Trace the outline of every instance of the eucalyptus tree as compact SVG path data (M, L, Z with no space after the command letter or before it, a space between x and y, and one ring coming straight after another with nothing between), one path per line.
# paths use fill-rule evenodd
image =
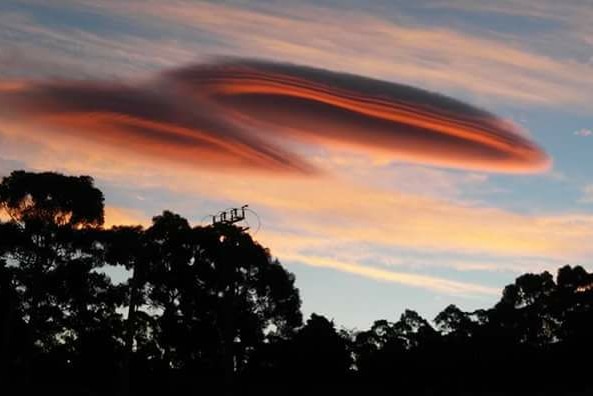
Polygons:
M23 353L29 372L33 372L41 355L56 354L63 357L60 361L66 365L85 362L91 364L93 360L82 356L80 352L98 340L96 336L98 329L109 325L110 321L117 321L115 308L118 304L110 282L107 276L95 270L104 264L101 226L104 221L104 197L90 176L67 176L52 172L37 173L22 171L14 171L0 182L0 209L9 219L1 224L2 241L0 251L5 276L4 287L10 302L11 320L5 321L3 334L9 337L17 319L25 324L27 345Z

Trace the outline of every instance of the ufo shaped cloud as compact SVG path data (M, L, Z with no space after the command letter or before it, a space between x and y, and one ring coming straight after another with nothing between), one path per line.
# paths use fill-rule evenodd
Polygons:
M308 173L316 171L305 157L294 150L294 143L333 147L346 147L355 151L397 160L464 169L511 173L529 173L548 169L550 162L548 156L513 124L488 112L442 95L404 85L304 66L240 59L225 59L208 63L196 64L167 71L144 83L128 84L99 81L34 81L0 84L0 117L44 127L65 138L73 137L119 148L126 147L135 153L182 163L218 167L246 168L267 171Z

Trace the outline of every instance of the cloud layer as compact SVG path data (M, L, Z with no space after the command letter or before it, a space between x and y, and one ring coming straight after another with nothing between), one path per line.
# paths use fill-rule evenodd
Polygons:
M550 166L547 155L510 123L487 112L450 98L408 86L303 66L237 59L227 59L170 70L146 82L125 84L109 82L68 81L0 83L0 116L36 126L36 133L49 133L54 138L77 138L132 153L184 164L303 173L314 172L313 166L294 147L302 144L329 148L344 147L370 156L465 169L476 169L495 172L537 172Z

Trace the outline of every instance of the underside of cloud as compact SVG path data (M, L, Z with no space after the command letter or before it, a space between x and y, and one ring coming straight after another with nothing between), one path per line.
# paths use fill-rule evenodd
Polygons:
M465 169L475 169L493 172L536 172L546 169L550 162L548 156L512 124L489 113L448 97L403 85L303 66L247 60L226 59L205 64L191 65L162 73L147 82L129 84L100 81L54 81L0 82L0 117L32 126L35 133L54 139L76 138L141 155L189 165L299 173L314 173L314 167L294 149L295 144L328 147L345 147L371 156Z

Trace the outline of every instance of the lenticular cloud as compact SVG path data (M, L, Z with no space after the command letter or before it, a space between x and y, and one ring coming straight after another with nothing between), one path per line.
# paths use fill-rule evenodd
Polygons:
M308 161L293 150L295 143L331 148L345 147L358 152L400 160L465 169L475 169L493 172L537 172L549 167L549 158L537 145L519 132L516 126L488 112L438 94L399 84L302 66L247 60L228 60L192 65L165 72L142 84L117 84L109 82L23 82L0 85L0 116L52 130L53 138L76 138L119 148L124 147L137 154L187 164L284 172L310 173L315 171Z

